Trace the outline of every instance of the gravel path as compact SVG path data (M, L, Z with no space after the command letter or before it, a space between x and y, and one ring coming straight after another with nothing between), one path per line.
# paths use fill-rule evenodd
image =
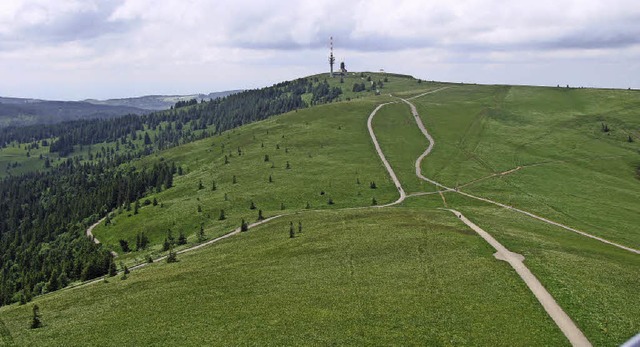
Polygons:
M565 313L552 296L527 267L523 263L524 257L519 254L511 252L488 233L472 222L459 212L452 209L446 209L454 214L464 223L478 234L496 250L494 257L500 260L507 261L518 274L529 288L548 314L554 321L564 334L573 346L592 346L586 337L569 316Z
M444 185L426 177L422 174L421 165L423 160L432 150L435 144L434 140L428 132L417 112L416 108L412 103L405 99L400 99L411 107L411 111L418 126L429 142L429 146L421 156L417 159L415 164L416 174L420 178L445 190L455 192L465 196L499 206L528 216L541 221L564 229L618 248L637 254L640 254L640 250L625 246L579 230L523 210L492 200L467 193ZM442 88L431 92L422 94L420 95L425 95L444 89Z
M86 231L86 236L96 244L100 244L101 242L94 236L92 232L94 228L104 221L107 217L104 217L89 227ZM113 257L117 257L118 253L113 250L109 252L111 253Z
M367 123L368 130L373 143L378 154L380 158L388 172L398 191L400 195L398 199L394 202L385 205L381 205L378 207L386 207L395 205L400 203L404 201L407 196L401 184L392 168L388 162L382 151L376 136L373 130L372 121L375 115L383 106L394 103L395 102L389 102L378 105L372 112L368 118Z
M573 321L563 310L547 290L533 274L523 263L524 257L519 254L511 252L488 233L472 222L459 212L452 209L444 209L452 212L464 223L478 234L497 251L493 256L509 263L522 279L541 304L550 317L551 317L573 346L592 346L586 337ZM421 162L433 149L435 142L424 126L414 105L403 98L402 101L408 104L415 119L420 129L429 142L429 146L416 162L415 166L416 170L416 175L422 179L448 191L456 191L441 184L422 175L421 168ZM440 193L446 207L446 202L441 191ZM445 88L432 91L436 92Z

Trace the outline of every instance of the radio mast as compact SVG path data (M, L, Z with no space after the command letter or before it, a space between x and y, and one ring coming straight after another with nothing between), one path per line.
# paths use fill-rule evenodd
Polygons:
M334 77L334 68L335 58L333 54L333 38L331 35L330 40L330 54L329 58L330 70L330 77Z

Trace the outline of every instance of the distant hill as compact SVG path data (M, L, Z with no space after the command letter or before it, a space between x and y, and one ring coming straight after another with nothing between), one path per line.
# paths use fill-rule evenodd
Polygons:
M151 95L127 98L102 100L91 99L83 100L86 102L97 105L122 106L133 107L148 110L164 110L169 108L179 101L185 101L193 99L197 99L198 101L205 100L216 99L240 92L242 90L233 90L231 91L215 92L207 94L177 95Z
M66 101L53 101L32 99L10 98L0 97L0 128L11 126L21 126L39 124L52 124L70 120L102 118L108 118L120 116L128 114L142 114L150 111L135 107L121 106L98 105L86 102Z
M72 120L82 119L111 118L129 114L144 114L152 111L168 109L179 101L195 99L199 101L224 97L239 91L224 91L205 94L179 95L153 95L119 99L99 100L91 99L80 101L55 101L27 98L0 97L0 128L11 126L22 126L40 124L52 124Z

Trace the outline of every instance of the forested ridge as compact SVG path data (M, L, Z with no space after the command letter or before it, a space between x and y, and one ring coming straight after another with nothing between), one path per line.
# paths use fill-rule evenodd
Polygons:
M342 93L340 88L331 87L324 81L309 78L280 83L270 87L246 91L206 102L181 102L170 110L140 116L132 115L111 119L83 120L43 126L12 127L0 129L0 147L18 143L34 146L49 146L50 153L57 153L59 157L72 156L52 166L47 157L43 170L5 178L0 183L0 305L29 301L33 296L63 288L71 281L91 279L105 274L115 266L113 257L107 250L95 244L84 235L86 227L115 208L128 208L151 190L171 188L176 165L159 161L151 168L139 169L123 164L156 151L193 141L245 124L308 106L302 96L311 94L310 104L332 102ZM72 155L81 146L92 146L103 143L86 157ZM115 146L105 147L104 143L115 143ZM128 151L120 151L121 145Z
M162 149L198 139L194 131L207 129L213 125L213 131L206 131L199 137L212 135L248 123L265 119L271 116L309 106L302 98L302 94L312 94L311 104L331 102L336 99L342 92L340 88L330 88L325 81L314 83L309 79L298 79L293 81L282 82L271 87L245 91L222 98L199 103L186 101L181 101L171 110L156 112L140 116L132 115L111 119L85 120L67 122L46 126L11 127L0 129L0 146L7 146L13 141L27 143L55 138L51 145L51 152L62 152L63 156L71 153L74 145L87 145L119 140L146 128L155 133L155 148Z
M144 196L145 192L151 189L159 190L171 188L176 167L162 161L149 169L137 170L132 167L118 166L117 161L81 164L78 160L69 159L51 171L31 173L16 177L11 177L0 181L0 259L2 277L0 285L0 304L6 304L17 301L27 302L32 296L56 290L75 280L86 280L106 274L113 262L112 255L105 249L95 244L84 235L86 226L118 206L128 206Z

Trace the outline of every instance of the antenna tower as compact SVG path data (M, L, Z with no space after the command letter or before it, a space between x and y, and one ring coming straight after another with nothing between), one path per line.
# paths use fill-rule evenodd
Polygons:
M334 69L335 58L333 54L333 38L331 35L330 40L330 54L329 58L330 70L330 77L334 77Z

